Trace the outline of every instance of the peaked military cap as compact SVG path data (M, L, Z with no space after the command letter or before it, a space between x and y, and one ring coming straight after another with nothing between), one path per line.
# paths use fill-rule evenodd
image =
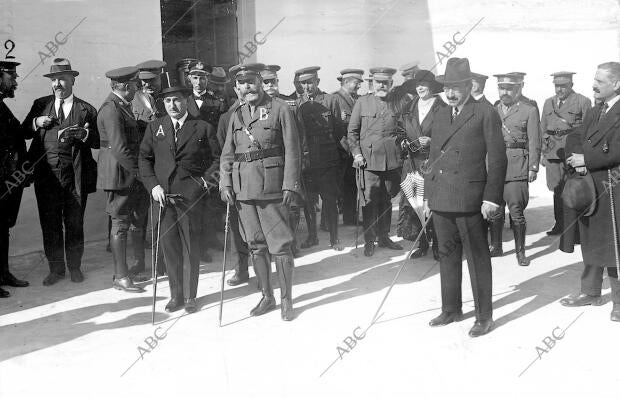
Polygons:
M551 74L552 77L553 75L553 82L555 85L559 85L572 83L572 77L575 73L576 72L561 71L560 72L556 72Z
M487 75L479 74L480 73L471 72L471 75L473 80L481 81L485 81L489 78L488 77Z
M16 72L16 67L21 64L20 63L12 61L8 61L4 60L5 61L0 61L0 72L4 72L11 73Z
M240 80L249 77L255 77L260 76L261 72L265 69L265 65L261 63L248 63L246 64L239 64L234 66L229 69L229 74L235 76L235 80Z
M105 76L113 81L120 82L126 82L137 79L139 70L136 66L128 66L126 67L116 68L105 73Z
M350 77L358 79L359 81L363 81L364 79L363 78L364 70L360 69L351 68L347 68L340 71L340 76L337 77L337 80L342 81L342 80Z
M263 79L276 79L277 77L277 72L282 68L278 65L265 65L265 70L261 71L261 75Z
M404 65L403 65L399 68L403 77L413 77L413 74L419 69L418 64L419 66L419 61L416 60L416 61L408 63Z
M518 75L516 75L512 73L507 73L505 74L495 74L494 76L495 78L496 76L498 85L502 84L515 85L521 84L524 80Z
M381 81L385 81L392 80L393 75L397 72L395 68L387 67L373 67L375 68L370 68L369 72L372 76L373 80Z
M315 77L319 77L317 71L320 70L320 66L309 66L311 67L307 67L297 70L296 73L298 76L298 81L303 81L308 80Z
M143 80L152 79L160 75L162 71L167 65L166 61L157 60L149 60L138 64L136 66L139 70L139 78Z
M199 75L206 76L212 71L212 67L211 67L205 63L199 60L195 60L195 61L190 62L188 66L188 74L191 75Z

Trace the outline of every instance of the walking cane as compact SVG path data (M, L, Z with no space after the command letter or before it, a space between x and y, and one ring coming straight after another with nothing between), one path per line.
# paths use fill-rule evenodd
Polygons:
M616 182L612 180L611 172L608 168L608 182L610 199L610 203L612 222L613 227L614 247L615 257L616 263L617 277L620 277L620 258L618 246L618 234L617 221L615 211L615 201L613 193L613 184Z
M155 259L154 263L152 266L153 288L152 313L152 325L154 325L155 317L155 308L156 302L157 284L158 280L157 275L157 269L159 249L160 237L161 218L163 207L160 203L158 212L157 229L157 234L155 254L151 256ZM152 209L153 201L151 198L151 228L153 221L153 214ZM153 227L152 229L152 240L153 238Z
M365 183L364 179L363 170L362 168L356 168L357 195L356 220L355 243L355 249L359 248L358 247L359 231L359 210L361 203L361 196L365 187Z
M222 327L222 318L223 304L225 281L225 271L227 250L227 246L229 227L230 203L227 203L226 213L224 243L224 250L222 267L221 284L220 296L219 313L219 326Z

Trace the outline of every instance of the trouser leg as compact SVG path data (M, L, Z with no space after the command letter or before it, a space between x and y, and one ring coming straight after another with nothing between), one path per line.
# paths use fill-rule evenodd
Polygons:
M601 296L601 291L602 287L603 277L604 268L596 266L589 265L585 265L581 277L581 292L590 296Z
M77 193L70 191L65 191L65 198L63 208L63 213L65 232L65 247L67 266L70 269L80 269L82 257L84 252L84 243L83 220L87 199L86 195L78 201Z
M35 182L35 193L37 200L40 224L42 230L44 251L49 264L50 273L65 274L65 247L63 227L63 194L59 183L43 185Z

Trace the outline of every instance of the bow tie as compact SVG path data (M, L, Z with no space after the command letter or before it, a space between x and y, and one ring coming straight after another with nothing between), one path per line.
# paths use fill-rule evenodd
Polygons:
M205 93L201 95L198 95L194 94L194 98L195 100L199 100L203 101L207 98L207 94Z

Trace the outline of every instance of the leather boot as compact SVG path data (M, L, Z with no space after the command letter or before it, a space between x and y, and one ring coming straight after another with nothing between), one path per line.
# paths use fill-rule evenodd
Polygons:
M301 248L303 249L318 245L319 241L318 242L316 219L316 213L314 210L314 206L304 206L304 215L306 220L308 231L308 237L305 241L301 243Z
M294 263L293 257L290 255L282 255L280 256L275 256L275 263L279 281L281 296L281 316L282 320L287 321L294 319L294 313L292 299L292 283Z
M150 278L145 272L145 248L144 235L142 231L134 230L130 232L134 255L134 265L129 269L128 274L133 280L139 282L143 282L149 280Z
M252 260L255 272L260 283L262 295L262 297L258 304L251 310L250 315L253 316L260 316L274 309L276 305L275 299L273 296L273 290L270 281L270 263L266 254L260 254L256 255L252 255Z
M338 237L338 220L339 218L336 205L335 207L334 205L333 210L333 215L331 211L328 211L326 215L327 217L327 222L329 230L330 238L330 246L336 251L342 251L343 247Z
M429 247L429 243L427 238L426 233L423 233L420 238L418 246L418 248L411 254L410 258L413 259L422 257L426 255L428 251Z
M292 207L289 212L289 226L293 233L293 240L291 244L291 250L295 258L299 255L299 250L297 246L297 233L300 220L300 207Z
M113 255L115 268L115 274L113 280L113 287L118 290L122 290L135 293L140 292L144 292L143 288L134 285L128 274L128 269L126 261L126 257L127 235L116 234L111 236L110 240L110 244Z
M245 283L249 281L248 262L248 256L244 254L238 253L238 261L236 265L234 275L226 282L230 286L236 286L240 284Z
M503 255L502 242L502 233L504 222L504 218L500 218L489 221L490 239L491 243L489 247L490 255L492 257L499 257Z
M526 224L514 224L513 229L515 237L515 246L517 261L520 266L528 266L530 263L525 254L525 244L526 228Z

